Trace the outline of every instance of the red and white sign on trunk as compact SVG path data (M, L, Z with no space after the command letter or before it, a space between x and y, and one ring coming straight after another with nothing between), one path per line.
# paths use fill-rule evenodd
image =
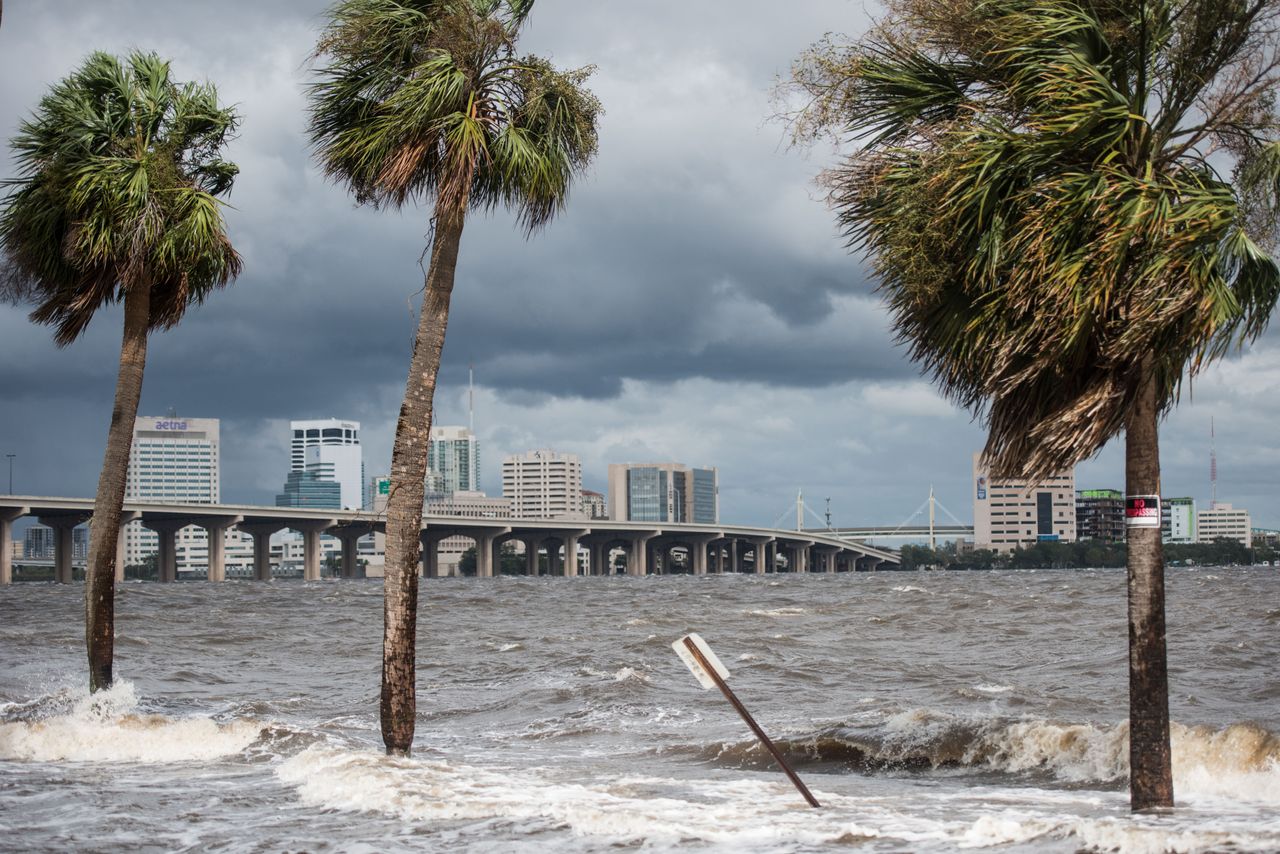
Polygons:
M1132 495L1126 497L1126 505L1125 514L1127 527L1157 528L1161 527L1161 514L1160 497L1156 495Z

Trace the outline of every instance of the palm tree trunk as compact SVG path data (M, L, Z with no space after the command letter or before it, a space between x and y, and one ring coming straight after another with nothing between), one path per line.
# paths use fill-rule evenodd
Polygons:
M1127 528L1128 605L1130 662L1130 712L1131 808L1136 811L1173 806L1166 645L1164 571L1161 529L1157 526ZM1148 373L1126 422L1126 490L1129 495L1160 495L1157 392L1155 376Z
M416 714L416 630L421 531L429 435L432 422L434 393L447 324L461 234L464 226L465 206L448 208L438 200L435 213L435 229L423 303L414 344L406 390L396 428L392 454L391 479L386 514L383 657L380 714L383 739L388 755L409 755L412 746Z
M90 691L94 692L111 686L114 649L114 601L118 537L134 428L143 380L150 318L150 283L145 281L128 288L125 297L124 329L115 397L91 526L86 579L86 642L90 675Z

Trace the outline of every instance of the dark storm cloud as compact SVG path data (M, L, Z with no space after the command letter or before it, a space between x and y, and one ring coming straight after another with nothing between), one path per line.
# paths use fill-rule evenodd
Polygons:
M642 4L539 0L522 45L565 66L597 65L590 84L604 104L599 156L557 221L527 240L505 213L471 218L465 231L437 404L441 421L463 420L467 366L475 365L487 467L506 453L549 444L582 454L588 481L599 487L608 461L660 456L720 466L726 519L769 524L804 483L829 495L845 521L899 521L917 506L932 482L957 513L967 517L969 454L981 444L980 429L938 400L890 339L886 319L861 266L846 251L811 179L831 154L788 151L769 91L793 58L823 33L865 27L864 5L837 0L797 3L652 0ZM179 329L152 337L141 413L179 412L222 418L224 500L269 501L284 477L286 420L330 416L362 420L368 472L384 470L421 296L426 207L384 212L356 208L342 188L324 181L309 158L304 130L307 64L326 4L323 0L228 0L215 4L130 0L9 3L0 37L0 135L5 141L51 82L67 74L91 50L151 49L174 59L177 77L213 80L244 121L228 155L242 167L227 214L231 234L246 263L240 280L190 313ZM0 305L0 451L18 453L16 487L22 491L91 495L109 415L119 343L119 313L107 310L82 341L58 351L20 309ZM1275 403L1237 391L1213 391L1220 379L1166 427L1167 482L1177 491L1201 493L1200 424L1212 406L1237 414L1234 450L1220 449L1221 468L1267 520L1280 521L1280 501L1250 460L1277 457ZM1280 392L1274 348L1219 376ZM1116 486L1123 471L1113 448L1082 468L1081 486ZM0 178L10 175L8 153L0 155Z

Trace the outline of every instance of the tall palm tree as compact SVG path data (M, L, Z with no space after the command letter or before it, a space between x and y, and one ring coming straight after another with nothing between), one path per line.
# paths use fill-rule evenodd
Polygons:
M951 398L982 415L990 432L984 453L995 475L1035 478L1093 456L1113 435L1126 434L1126 489L1131 496L1159 495L1158 422L1177 400L1181 384L1215 359L1263 332L1280 290L1280 273L1273 258L1280 196L1280 122L1273 93L1280 78L1279 0L892 0L887 20L856 44L820 43L796 64L792 80L809 101L796 116L801 139L832 131L860 141L860 149L827 174L833 203L852 247L869 251L899 337ZM1165 640L1163 561L1159 527L1128 529L1132 806L1141 809L1172 804Z
M315 55L324 62L311 92L311 140L326 174L348 186L360 203L398 207L421 198L432 200L430 259L404 399L396 426L387 509L381 728L388 753L408 755L412 744L416 709L415 674L416 621L421 522L434 391L445 334L461 235L469 211L509 208L529 235L544 225L564 206L573 179L584 170L596 151L599 103L584 85L591 68L560 72L543 58L516 55L516 41L533 0L343 0L332 7Z
M101 52L90 55L79 69L53 87L11 141L19 168L0 214L0 246L7 259L0 290L9 299L33 303L32 321L55 326L54 341L64 347L81 335L97 311L107 304L123 301L124 327L114 404L95 501L86 579L86 639L92 691L112 683L115 561L132 435L142 384L149 331L177 325L187 308L237 276L242 263L227 237L219 198L229 192L238 169L218 154L236 127L236 114L219 105L213 85L172 82L169 63L150 53L135 52L123 60Z

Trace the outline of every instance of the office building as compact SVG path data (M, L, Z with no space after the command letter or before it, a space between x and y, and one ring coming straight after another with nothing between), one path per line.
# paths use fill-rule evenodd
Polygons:
M576 519L585 518L582 505L581 464L577 455L544 449L506 457L502 464L502 491L504 498L510 501L512 515L516 518L539 519Z
M27 529L22 540L19 544L21 548L17 556L31 560L53 560L55 555L56 541L56 532L53 528L36 523ZM72 529L72 562L82 562L87 559L89 532L88 525L79 525Z
M477 437L469 428L457 426L437 426L431 428L428 446L428 466L429 470L427 488L428 494L435 497L446 496L455 492L480 492L479 468L480 462Z
M301 471L289 471L282 493L276 495L275 506L286 507L329 509L341 509L341 485L327 476L322 475L319 465L313 465ZM309 448L308 452L318 452L320 448Z
M583 513L588 519L603 520L608 518L606 498L604 494L583 488L581 505Z
M363 492L364 474L359 422L334 419L290 421L291 438L290 472L302 472L313 466L320 480L332 480L340 485L340 509L362 509L365 505Z
M1077 539L1111 543L1117 543L1126 541L1125 497L1123 492L1111 489L1094 489L1092 490L1078 490L1076 494L1076 509Z
M1213 503L1210 508L1199 511L1197 515L1197 541L1201 543L1211 543L1220 538L1232 539L1250 548L1252 544L1252 532L1250 515L1246 509L1237 509L1227 503Z
M693 468L677 463L633 464L609 464L608 473L608 510L610 519L622 521L718 524L718 472L716 468Z
M1197 542L1197 515L1195 499L1189 497L1163 498L1161 504L1162 528L1162 538L1165 543L1190 544Z
M220 503L220 423L218 419L200 418L182 418L171 414L166 416L140 416L136 418L126 482L125 500L155 503ZM125 529L125 565L137 564L158 548L158 539L155 533L142 527L141 522L130 522ZM204 528L189 526L177 532L178 572L191 569L187 555L203 550L207 554L207 534Z
M972 456L975 547L1003 552L1030 546L1043 541L1075 542L1077 536L1074 470L1053 475L1040 482L1030 482L1020 479L992 480L982 462L980 452Z

